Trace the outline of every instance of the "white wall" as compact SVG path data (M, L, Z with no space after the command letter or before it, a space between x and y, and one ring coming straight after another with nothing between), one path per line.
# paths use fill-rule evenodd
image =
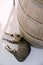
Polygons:
M3 32L7 22L8 22L8 19L10 15L11 9L12 11L13 4L13 0L0 0L0 37Z

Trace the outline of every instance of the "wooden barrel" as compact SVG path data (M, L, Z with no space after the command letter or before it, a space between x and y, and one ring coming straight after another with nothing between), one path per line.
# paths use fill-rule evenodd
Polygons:
M28 15L40 23L43 23L43 0L18 0L19 2L19 3L26 14Z
M18 22L19 22L19 26L21 33L25 39L29 42L34 45L43 47L43 24L40 23L35 20L25 13L20 4L19 3L18 1L18 7L17 12L18 10L17 14Z

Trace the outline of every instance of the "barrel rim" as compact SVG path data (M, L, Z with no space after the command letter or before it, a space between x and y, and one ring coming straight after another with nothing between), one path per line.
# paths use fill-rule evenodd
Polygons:
M27 16L32 18L32 19L41 24L43 24L43 23L34 19L33 19L34 18L29 15L27 15L25 11L21 5L22 4L18 2L18 3L24 12ZM19 1L20 0L18 0L18 1Z
M18 1L18 3L23 11L24 13L25 14L26 14L26 15L26 16L31 18L40 24L42 24L43 26L43 23L34 19L29 15L27 15L26 13L24 9L22 7L20 3Z
M34 21L32 22L35 22L39 24L41 26L43 26L43 24L41 24L33 19L31 17L26 15L25 13L26 12L22 12L24 13L24 16L25 14L28 20L29 19ZM17 18L19 22L19 23L23 29L24 29L20 23L18 16L18 15L17 13ZM31 36L38 39L43 41L42 39L35 37L34 36L30 34ZM25 31L29 34L26 30ZM40 28L41 28L41 27L40 26Z

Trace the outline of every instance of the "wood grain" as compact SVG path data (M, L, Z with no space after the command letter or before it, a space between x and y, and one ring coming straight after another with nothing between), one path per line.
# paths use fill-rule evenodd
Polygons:
M36 39L36 40L36 41L34 40L33 42L32 40L32 44L42 45L42 43L39 43L37 41L38 39L38 41L42 42L40 41L43 41L43 24L41 24L35 20L31 18L31 17L26 15L25 12L24 12L19 4L18 2L18 11L17 16L20 27L25 31L23 32L24 36L22 37L26 36L26 39L27 37L24 33L27 33L29 38L29 35L30 36L35 39ZM30 40L31 41L31 39L28 38L28 40ZM36 42L37 42L36 44L35 42ZM22 30L21 29L21 31L22 31Z
M36 0L38 1L34 0L18 0L19 2L19 3L27 15L31 16L31 17L37 21L42 24L43 22L43 0ZM41 2L42 2L42 4L38 3Z

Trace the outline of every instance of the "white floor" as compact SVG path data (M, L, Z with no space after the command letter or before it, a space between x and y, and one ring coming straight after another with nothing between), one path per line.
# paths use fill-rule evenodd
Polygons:
M16 44L12 44L4 40L3 41L1 37L0 42L0 65L43 65L43 49L41 49L31 46L31 50L30 55L29 54L25 61L21 62L17 61L15 57L4 48L4 45L7 44L11 46L12 48L16 48L18 46ZM12 33L16 32L17 33L18 32L19 33L18 23L16 14L15 11L16 13L16 8L14 6L14 13L13 11L14 14L11 18L10 22L6 30L6 32L12 32ZM12 8L13 7L11 7L10 12ZM2 21L1 17L0 20ZM8 17L6 20L7 22ZM7 16L6 14L5 18ZM10 1L11 0L9 0L9 1ZM9 12L9 14L10 14L10 13ZM4 17L4 16L3 15L3 17ZM3 20L4 22L4 19ZM3 22L3 24L4 24L4 23ZM13 29L13 30L12 31L12 29Z

